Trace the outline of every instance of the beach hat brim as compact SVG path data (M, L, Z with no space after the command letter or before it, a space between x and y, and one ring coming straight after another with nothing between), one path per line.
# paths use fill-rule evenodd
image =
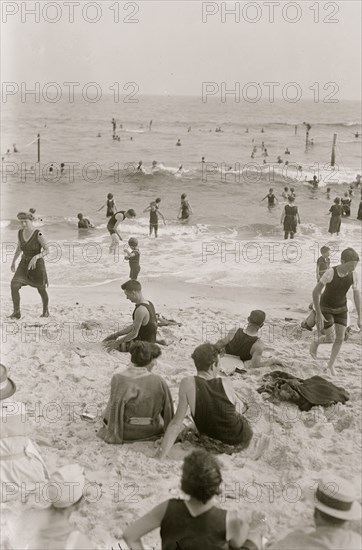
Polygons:
M308 491L308 495L309 499L313 504L315 508L328 515L339 519L346 520L360 520L362 512L362 507L358 501L353 501L350 509L346 511L336 509L328 506L320 502L315 496L315 492Z
M329 507L323 504L318 501L315 501L314 506L319 510L333 517L344 520L358 520L361 518L362 510L361 505L356 501L353 502L351 508L347 511L337 510L334 508Z
M0 389L0 400L3 400L8 398L12 396L16 391L16 386L14 382L9 378L7 380L7 384L4 389Z

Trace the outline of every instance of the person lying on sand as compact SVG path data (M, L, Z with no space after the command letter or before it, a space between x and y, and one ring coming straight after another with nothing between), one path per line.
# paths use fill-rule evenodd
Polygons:
M179 391L179 400L177 410L174 418L169 425L157 455L162 459L167 456L182 428L189 407L195 424L199 432L229 445L237 445L245 449L249 446L253 433L247 419L237 412L237 407L241 410L245 407L238 398L235 393L230 379L219 377L219 353L217 347L210 343L206 343L196 347L192 355L197 372L197 376L189 376L181 380Z
M217 459L205 450L200 449L192 452L184 459L181 482L181 490L190 497L187 500L172 498L161 503L145 515L127 527L122 536L130 548L143 548L141 538L148 533L160 527L160 534L163 548L167 549L188 548L211 549L233 548L241 550L250 550L261 548L261 537L257 530L252 531L247 523L236 510L224 510L215 506L215 497L221 493L221 487L222 479L220 465Z
M290 533L284 538L271 546L269 550L313 550L319 548L334 550L354 550L362 547L362 537L356 532L351 530L348 525L348 520L360 520L362 511L355 495L354 486L343 478L332 475L328 475L319 483L314 496L314 513L315 530L311 531L304 526L300 529Z
M125 371L116 374L112 377L110 397L104 415L104 424L97 436L109 443L119 443L137 441L155 440L162 436L174 415L174 411L171 393L164 379L151 372L157 363L157 359L161 354L161 349L155 344L140 341L136 341L130 346L131 364Z
M256 368L270 366L279 362L275 359L269 359L262 362L262 355L264 348L264 343L258 336L258 332L264 324L266 315L262 310L253 310L248 317L248 324L245 330L240 328L235 331L234 329L229 332L226 337L219 340L215 343L215 347L221 352L222 351L230 355L239 356L241 361L250 361L250 365Z
M156 342L157 326L156 312L152 302L145 300L142 293L142 287L140 282L135 280L130 280L120 285L127 299L136 305L132 316L133 320L132 324L127 326L123 329L108 336L102 342L107 351L116 350L123 352L129 351L130 343L135 340L139 340L154 343Z

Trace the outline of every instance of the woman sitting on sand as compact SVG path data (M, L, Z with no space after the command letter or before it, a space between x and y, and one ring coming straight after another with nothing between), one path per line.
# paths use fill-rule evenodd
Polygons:
M163 378L151 372L161 354L161 350L156 344L140 341L135 341L130 348L132 365L123 372L112 376L110 397L104 413L104 425L98 433L98 436L108 443L119 443L137 441L156 440L163 434L174 415L172 398L168 387Z
M184 459L181 482L181 489L189 496L188 500L172 498L161 503L141 518L129 526L123 533L123 537L130 548L143 548L141 538L150 532L160 527L160 533L163 550L173 550L179 548L210 550L233 548L243 549L260 547L260 535L251 533L248 524L238 516L238 512L224 510L214 505L214 496L221 494L222 477L218 460L203 449L194 451Z
M341 224L341 220L343 212L343 208L340 203L340 199L341 198L337 197L334 199L334 203L331 207L329 211L331 214L330 222L328 232L332 234L337 233L337 237L339 235Z
M15 274L11 282L11 292L14 310L10 318L16 319L20 319L21 315L20 308L20 288L23 286L31 286L37 289L41 297L43 306L43 312L41 317L48 317L48 295L46 289L48 282L45 265L43 257L47 254L48 248L43 235L40 231L33 226L34 216L31 212L20 212L17 217L21 224L21 228L18 233L18 245L11 265L11 269ZM22 258L16 270L16 261L22 252Z

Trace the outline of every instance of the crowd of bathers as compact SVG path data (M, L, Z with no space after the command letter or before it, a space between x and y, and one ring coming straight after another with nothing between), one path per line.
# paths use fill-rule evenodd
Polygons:
M160 442L154 459L163 460L171 453L176 441L193 441L198 448L184 459L181 487L189 499L183 500L172 498L161 503L143 517L128 526L124 526L123 537L131 548L143 548L141 538L160 526L162 548L224 548L226 543L231 548L254 550L263 547L261 525L250 524L236 511L227 511L216 506L215 499L220 492L221 468L216 458L207 451L210 442L215 442L223 449L236 453L243 453L252 460L264 438L255 435L247 414L247 405L237 396L230 377L221 376L223 361L232 358L238 362L235 372L281 364L277 358L263 358L265 346L260 335L267 314L261 310L251 310L244 328L234 329L217 341L200 343L191 354L196 374L185 377L180 381L178 403L175 407L167 381L153 371L162 352L163 342L158 335L159 316L153 303L144 296L141 283L137 280L138 271L133 263L134 276L120 286L126 298L135 305L132 322L104 339L103 346L108 352L127 353L130 358L129 366L112 377L109 398L102 413L102 423L96 435L106 443L122 445L141 441ZM2 412L1 452L2 496L8 499L19 496L18 489L26 485L29 505L17 522L31 523L26 547L30 550L78 548L97 548L88 536L74 529L69 521L69 514L81 505L85 481L84 470L74 463L51 473L26 428L21 416L24 405L15 401L16 384L8 377L6 366L1 365L0 389ZM352 287L357 313L357 325L361 325L361 310L359 286L355 271L359 261L358 253L350 247L342 251L340 264L330 268L328 247L323 247L317 265L317 283L313 291L313 312L317 335L311 345L311 354L316 357L319 344L333 343L328 367L331 374L335 374L335 363L344 341L348 322L347 293ZM348 527L348 520L355 519L360 510L353 488L346 480L331 475L319 483L315 494L314 511L315 530L308 532L304 529L292 533L282 540L273 542L271 549L316 548L320 540L327 541L327 548L357 548L361 541L359 536ZM23 212L17 215L22 227L12 267L15 273L11 286L14 307L13 318L20 318L20 287L28 285L38 289L43 301L43 316L48 316L47 277L43 256L46 244L40 231L32 227L32 212ZM42 499L41 510L33 498L38 484L49 485L57 489L55 497ZM128 255L132 258L138 244L130 239ZM153 201L146 209L151 214L158 211L157 201ZM331 498L328 488L330 482L337 484L337 490ZM77 487L77 491L68 491L72 483ZM22 257L16 270L16 261L21 253ZM87 410L82 417L92 419ZM119 214L109 212L110 220Z

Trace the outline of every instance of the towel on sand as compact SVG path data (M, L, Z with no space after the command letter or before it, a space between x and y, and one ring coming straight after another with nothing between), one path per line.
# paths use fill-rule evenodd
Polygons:
M339 387L319 376L314 376L304 380L282 371L274 371L262 377L264 384L256 390L260 393L265 392L270 394L279 401L286 401L294 403L303 411L308 411L314 406L330 406L336 403L344 403L349 400L349 393L343 388Z

